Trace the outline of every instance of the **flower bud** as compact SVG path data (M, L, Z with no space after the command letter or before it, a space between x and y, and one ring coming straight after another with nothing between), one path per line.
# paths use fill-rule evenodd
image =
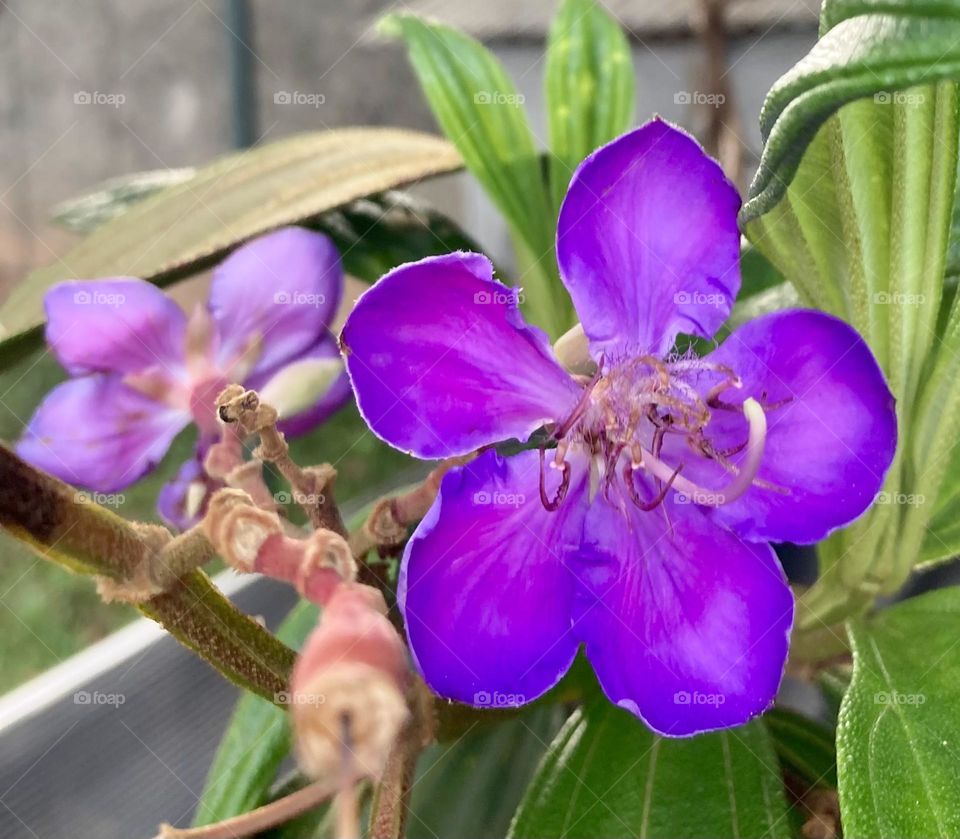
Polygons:
M291 684L292 710L298 758L303 770L315 778L329 777L341 770L344 759L352 763L352 771L359 777L380 778L389 752L409 715L406 699L410 676L403 644L396 630L386 617L386 605L381 594L373 588L357 584L342 584L332 595L317 628L309 638L295 667Z
M254 572L257 558L263 544L272 536L282 533L282 526L277 514L254 506L251 497L243 491L231 489L221 489L211 499L203 525L208 538L226 562L236 570L245 573Z

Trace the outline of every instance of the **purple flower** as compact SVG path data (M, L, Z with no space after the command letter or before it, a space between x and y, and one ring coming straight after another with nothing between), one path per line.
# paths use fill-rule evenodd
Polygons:
M344 328L341 344L358 403L370 427L388 442L426 459L456 456L547 427L536 448L505 458L491 448L445 477L437 500L406 546L399 585L399 600L416 664L437 694L474 705L517 705L540 696L563 677L582 644L606 695L664 735L683 736L742 723L769 707L782 677L793 613L793 598L769 541L814 542L860 515L875 498L897 443L894 402L870 349L849 325L820 312L793 310L762 317L734 331L722 346L702 358L672 352L679 332L709 338L728 316L739 284L738 192L691 137L657 119L601 148L578 167L560 213L556 250L563 280L578 310L598 373L575 378L555 361L544 335L521 320L517 292L493 280L490 262L478 254L457 253L409 264L390 272L360 299Z
M186 509L191 487L202 479L201 458L218 433L214 402L219 391L232 381L268 391L290 365L339 357L328 325L336 313L344 282L339 256L327 236L292 226L264 236L237 249L214 272L207 306L197 306L189 320L177 304L151 283L132 278L62 282L46 294L47 343L72 378L51 391L28 424L16 449L26 460L75 485L101 492L114 492L136 481L156 465L177 435L193 421L201 431L197 457L186 463L177 479L162 490L160 510L171 521L185 525L196 511ZM346 375L342 373L318 403L288 420L288 430L301 431L322 420L350 395Z

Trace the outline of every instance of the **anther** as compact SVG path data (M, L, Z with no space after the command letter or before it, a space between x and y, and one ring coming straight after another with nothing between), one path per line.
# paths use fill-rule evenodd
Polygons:
M557 510L567 494L569 488L571 471L570 464L565 461L554 462L552 466L561 470L561 481L552 499L548 495L545 484L545 447L539 448L540 470L539 490L541 502L544 508L551 512Z

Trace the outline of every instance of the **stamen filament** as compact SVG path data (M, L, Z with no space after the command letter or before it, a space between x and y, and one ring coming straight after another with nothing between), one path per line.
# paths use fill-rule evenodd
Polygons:
M705 489L690 481L676 474L675 470L646 450L642 450L644 467L657 478L666 481L672 480L674 488L688 497L695 503L707 506L721 506L735 501L751 487L758 472L764 452L767 427L766 416L756 399L749 398L744 401L742 408L749 425L746 457L737 474L731 482L721 489L715 490Z

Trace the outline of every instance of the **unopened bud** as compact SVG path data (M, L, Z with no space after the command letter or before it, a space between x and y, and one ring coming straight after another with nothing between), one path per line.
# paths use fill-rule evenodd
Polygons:
M304 597L312 602L326 606L331 596L342 583L354 581L356 574L356 565L346 541L340 536L332 531L321 529L302 539L276 534L261 542L252 570L293 584Z
M381 775L389 752L408 716L406 697L410 679L404 647L398 633L386 617L386 605L381 594L371 587L355 584L343 584L331 597L317 628L309 638L295 667L291 684L291 699L298 758L304 770L313 777L328 777L339 769L346 753L356 774L376 779Z
M236 570L243 572L253 572L262 545L272 536L282 533L282 525L276 513L254 507L249 495L243 491L232 489L221 489L216 492L210 502L203 526L208 538L226 562Z

